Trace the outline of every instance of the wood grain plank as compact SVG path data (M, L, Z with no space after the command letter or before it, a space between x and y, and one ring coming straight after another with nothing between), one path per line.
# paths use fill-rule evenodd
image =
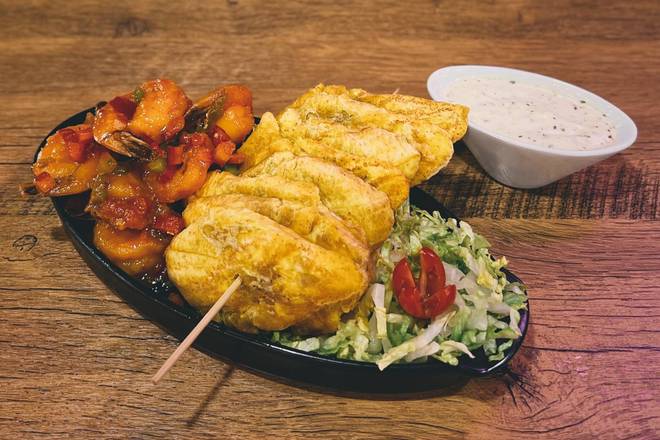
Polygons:
M241 418L233 415L250 410L239 403L243 393L267 395L266 408L277 399L274 414L249 414L265 431L295 438L322 433L337 439L350 432L351 423L359 421L361 430L352 433L359 439L393 432L381 423L383 416L398 426L393 433L404 438L431 438L438 435L460 438L470 426L436 421L432 415L411 421L398 415L407 402L398 401L376 407L377 402L360 395L357 400L323 395L324 406L319 408L313 393L264 379L238 369L222 380L224 365L195 352L178 367L164 395L149 388L148 379L175 342L104 289L92 275L80 277L90 285L74 290L68 279L58 277L48 268L59 261L58 271L67 274L85 268L69 244L64 241L52 260L34 266L35 277L0 292L2 298L0 334L9 335L29 327L31 342L0 339L1 361L10 375L6 378L9 388L5 414L36 431L67 432L64 425L38 427L39 421L22 416L25 406L48 395L43 411L56 411L64 405L72 406L77 420L95 420L98 425L81 425L91 431L111 421L105 411L112 406L114 416L129 417L116 431L127 435L132 420L150 420L138 436L151 432L161 436L171 434L171 425L187 426L191 418L209 434L216 421L234 434L241 432ZM530 282L533 310L532 328L512 371L523 375L471 383L449 397L415 396L433 402L439 412L468 415L495 405L505 417L479 420L479 429L494 435L534 435L540 433L570 437L586 431L595 436L607 433L596 421L611 417L636 436L653 432L648 407L652 402L659 355L657 319L660 309L654 287L658 283L657 257L631 272L623 271L616 258L604 255L610 241L597 239L603 234L614 241L623 233L628 239L617 256L633 255L647 236L657 234L660 227L656 222L610 222L580 229L581 221L537 221L469 219L475 228L485 233L494 243L494 251L509 255L514 271ZM182 403L181 397L192 384L211 383L223 382L202 412L190 412L205 400L192 394ZM75 405L68 397L105 389L104 398L109 400L103 406ZM638 407L638 412L623 419L616 409L621 405ZM27 252L37 253L39 247L54 248L48 234ZM550 271L553 255L573 256L555 263L562 271ZM0 285L16 277L9 264ZM641 355L648 361L631 368L630 359ZM626 293L635 291L636 302L626 301ZM226 413L222 402L232 402L232 411ZM39 371L56 371L58 376L43 376ZM285 427L278 423L283 413L287 415ZM41 279L44 287L34 288L35 279ZM285 404L279 399L282 394L291 397ZM27 250L32 240L22 239ZM171 420L161 429L162 419ZM619 375L625 367L625 381ZM337 408L329 413L323 407Z
M591 219L614 218L656 220L660 214L658 204L660 193L660 164L657 160L660 144L644 144L643 154L634 148L539 189L523 190L503 186L488 176L464 144L457 145L455 155L450 166L422 186L432 193L459 217L519 218L532 219Z
M660 432L660 319L660 263L658 203L660 196L660 90L655 85L660 67L660 6L653 0L631 2L558 0L549 3L526 0L392 2L341 1L332 3L235 1L177 4L160 0L137 2L118 0L109 5L90 1L0 1L0 188L0 438L375 438L426 439L449 438L657 438ZM280 109L303 91L321 81L360 87L376 92L393 91L427 97L425 80L434 69L451 64L494 64L532 70L578 84L622 107L639 125L639 141L627 151L539 190L525 191L503 187L485 175L465 146L460 143L449 167L423 186L490 239L495 253L508 256L512 269L530 285L533 325L507 376L474 381L440 392L407 396L346 395L299 387L251 373L190 350L165 382L154 389L148 379L176 345L176 340L138 314L105 287L84 264L67 239L48 199L19 197L16 184L30 179L29 165L37 145L51 128L70 115L158 75L177 80L193 98L222 82L246 82L254 91L256 113Z
M373 34L390 33L398 36L415 35L421 37L438 35L438 29L452 28L451 36L478 38L508 35L518 38L558 36L569 39L654 40L659 29L657 5L651 0L625 4L616 1L592 2L557 1L545 4L526 0L480 2L476 0L463 2L459 9L444 1L420 2L413 8L399 2L381 2L377 8L370 3L337 2L319 7L304 1L290 1L286 7L254 1L238 1L182 6L173 15L171 4L164 0L137 4L126 0L120 0L111 9L92 1L77 1L75 14L63 7L68 2L56 1L45 3L40 1L6 2L0 37L19 38L57 34L80 37L102 35L117 37L142 35L149 32L161 36L188 33L207 34L207 25L213 23L224 28L226 33L234 34L240 29L241 35L267 35L272 33L308 31L311 36L328 25L324 32L347 33L359 33L365 25ZM183 15L190 21L175 29L157 25L161 23L177 23ZM145 22L143 26L127 23L130 18L138 18ZM630 26L631 22L645 26ZM97 26L89 26L92 19ZM404 23L409 26L393 26Z

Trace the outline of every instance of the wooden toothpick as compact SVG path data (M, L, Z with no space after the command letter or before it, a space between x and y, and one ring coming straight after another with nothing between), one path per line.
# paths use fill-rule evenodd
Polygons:
M162 378L176 362L179 358L190 346L204 329L217 314L234 292L238 289L241 284L241 279L239 275L230 286L225 291L211 308L194 328L164 363L158 371L152 378L153 384L157 384Z

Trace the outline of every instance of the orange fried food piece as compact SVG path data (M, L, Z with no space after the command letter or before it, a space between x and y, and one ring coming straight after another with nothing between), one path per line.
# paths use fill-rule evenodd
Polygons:
M120 154L141 159L151 159L158 153L159 145L170 140L176 136L184 126L186 113L190 107L191 102L180 87L170 80L164 79L157 79L144 83L132 93L127 94L116 97L98 110L93 126L94 137L97 142Z
M163 253L171 238L151 229L134 230L128 229L120 230L102 221L98 221L95 225L93 233L93 242L96 247L115 264L130 275L137 275L155 271L163 265Z
M241 106L248 107L252 112L252 102L253 100L251 91L247 86L240 84L230 84L221 86L215 89L200 99L195 102L193 108L200 109L208 109L213 105L219 103L220 107L223 111L232 106Z
M141 178L142 174L141 168L135 166L130 171L119 167L115 172L97 177L91 185L92 193L87 209L96 219L109 225L118 230L153 228L169 235L175 235L184 228L183 219L167 205L159 202L151 190Z
M254 127L254 120L252 108L252 93L246 86L238 84L231 84L218 87L197 101L190 110L186 127L191 131L205 131L213 138L214 133L220 128L235 145L241 143ZM214 140L214 146L219 143Z
M34 183L38 191L42 194L50 196L62 196L80 193L88 190L93 179L96 175L112 171L117 163L107 150L94 142L92 136L92 127L88 124L81 124L62 129L50 137L41 151L32 167L35 178Z
M160 203L171 203L188 197L195 193L204 183L208 170L212 164L214 147L210 139L206 133L194 133L190 134L184 133L180 138L180 145L183 149L182 156L182 163L178 165L169 165L162 171L146 170L144 180L153 192Z
M226 109L220 118L216 121L216 126L222 129L227 134L231 141L237 144L242 142L245 138L252 130L254 126L254 117L250 108L245 106L239 106L235 105Z
M191 102L180 87L170 80L164 79L157 79L143 83L134 94L140 98L134 114L128 125L128 131L152 145L157 145L170 140L184 127L184 117L191 105Z
M114 172L97 177L92 184L92 193L87 209L94 217L110 225L119 230L130 229L143 229L152 223L155 211L155 203L153 195L141 179L138 171L133 170L129 171L120 168Z

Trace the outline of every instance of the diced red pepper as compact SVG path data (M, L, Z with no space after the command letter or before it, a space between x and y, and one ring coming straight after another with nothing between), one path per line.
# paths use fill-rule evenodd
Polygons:
M175 213L170 212L162 215L156 218L153 225L155 229L165 233L173 236L179 233L185 228L185 224L182 217Z
M87 148L80 143L71 143L67 145L68 153L71 159L76 162L80 163L84 162L87 158Z
M40 193L46 194L52 190L56 185L54 178L50 174L46 172L42 172L37 176L35 177L34 182L35 186Z
M152 205L147 198L140 196L124 198L117 199L115 198L110 198L103 201L95 211L95 215L99 218L111 224L119 230L132 229L138 230L143 229L149 224L151 215Z
M78 141L78 135L76 131L69 127L67 127L60 130L59 129L59 133L63 139L66 144L73 143L77 143Z
M168 147L167 154L167 164L170 166L175 166L183 163L184 159L184 147L181 145L177 146L172 146Z
M218 144L215 148L213 156L214 161L217 165L222 167L226 164L233 154L237 146L231 141L225 141Z
M227 160L226 164L239 165L243 164L246 158L245 154L241 152L237 152L233 154L232 154L228 160Z
M205 145L209 142L209 136L205 133L196 132L191 134L186 134L181 137L182 142L186 145L189 146L197 147Z
M163 172L162 172L158 178L161 183L165 183L171 180L176 172L178 167L174 166L169 166L169 164Z
M68 154L73 161L81 163L87 159L87 153L88 149L91 144L93 136L91 127L87 126L83 126L76 130L69 128L61 129L59 132L67 148Z
M216 146L222 142L230 141L230 138L224 130L216 125L213 125L209 130L209 135L214 146Z
M93 130L91 125L82 125L78 127L78 132L77 130L78 138L79 142L85 145L88 145L93 139Z
M114 110L125 118L125 122L130 121L133 117L137 107L136 103L130 99L124 96L119 96L112 99L108 104L113 107Z

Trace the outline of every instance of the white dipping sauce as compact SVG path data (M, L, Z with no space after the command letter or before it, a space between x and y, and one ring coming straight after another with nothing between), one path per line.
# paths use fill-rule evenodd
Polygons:
M450 84L445 97L450 101L470 106L470 120L480 128L509 139L551 149L582 150L591 150L613 145L616 132L615 127L611 119L584 100L579 99L550 88L504 78L475 76L460 79Z

